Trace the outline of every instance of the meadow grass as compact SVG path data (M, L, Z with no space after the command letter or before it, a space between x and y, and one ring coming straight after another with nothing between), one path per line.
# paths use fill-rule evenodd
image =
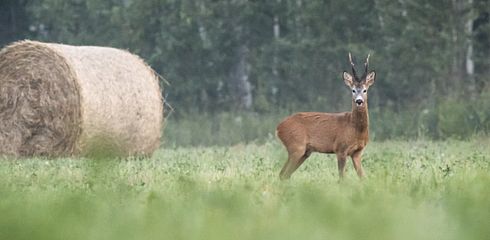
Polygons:
M369 143L363 162L368 178L363 181L358 180L350 162L346 178L339 183L334 155L313 154L287 182L278 181L278 173L287 156L280 144L273 140L258 144L237 145L230 147L169 147L160 149L151 159L49 159L37 158L0 161L0 239L241 239L490 239L490 139L480 138L469 141L390 141Z

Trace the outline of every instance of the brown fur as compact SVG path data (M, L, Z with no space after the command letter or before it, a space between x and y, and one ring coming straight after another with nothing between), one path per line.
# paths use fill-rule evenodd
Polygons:
M352 108L351 112L336 113L304 112L297 113L286 118L277 126L276 134L286 148L288 153L288 159L280 173L280 179L288 179L295 170L309 157L312 152L329 153L334 153L337 155L339 174L340 178L344 176L346 158L350 155L359 178L365 176L361 164L361 155L369 140L369 120L367 100L367 90L364 94L364 102L361 106L357 106L355 98L353 94ZM345 79L351 75L344 73L344 80L349 87L360 89L367 89L374 81L375 74L369 74L367 82L365 75L362 80L353 81L353 78Z

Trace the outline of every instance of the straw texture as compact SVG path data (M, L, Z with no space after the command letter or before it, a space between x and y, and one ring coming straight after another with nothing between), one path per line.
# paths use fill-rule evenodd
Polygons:
M19 156L33 156L40 155L55 156L86 155L102 153L122 156L135 155L150 155L159 145L163 120L163 104L157 74L138 57L126 51L106 47L76 46L28 41L20 41L6 47L0 51L0 154Z

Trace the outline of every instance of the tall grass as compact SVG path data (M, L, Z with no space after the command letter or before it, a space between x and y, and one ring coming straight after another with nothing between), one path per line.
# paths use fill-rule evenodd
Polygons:
M251 112L245 112L237 113L225 112L216 114L198 114L196 113L186 114L177 118L173 117L168 118L165 126L163 139L165 146L229 146L241 143L260 142L264 142L274 137L276 124L288 114L259 114Z
M245 239L487 239L490 235L490 177L489 138L476 138L470 141L431 142L427 141L400 141L372 142L366 151L363 161L368 177L364 182L358 180L350 163L345 181L338 183L335 156L315 154L295 173L289 182L278 181L278 172L287 155L277 141L267 141L262 144L239 144L232 147L168 147L159 151L151 159L25 159L0 161L0 239Z
M487 100L478 98L478 101L468 102L447 101L436 106L420 106L410 109L395 111L388 109L376 108L370 109L370 139L375 140L401 139L405 140L424 139L438 140L451 139L468 139L478 135L488 136L490 132L490 93ZM164 145L169 146L230 146L235 144L252 142L261 143L274 139L276 125L284 118L292 113L283 110L275 112L258 114L251 112L228 112L212 114L208 113L203 114L189 113L177 117L173 116L167 119L164 135Z

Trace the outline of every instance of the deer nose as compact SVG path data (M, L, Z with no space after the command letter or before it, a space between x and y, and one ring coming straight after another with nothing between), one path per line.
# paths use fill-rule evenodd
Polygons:
M356 104L361 105L363 102L363 100L361 99L357 99L355 100Z

